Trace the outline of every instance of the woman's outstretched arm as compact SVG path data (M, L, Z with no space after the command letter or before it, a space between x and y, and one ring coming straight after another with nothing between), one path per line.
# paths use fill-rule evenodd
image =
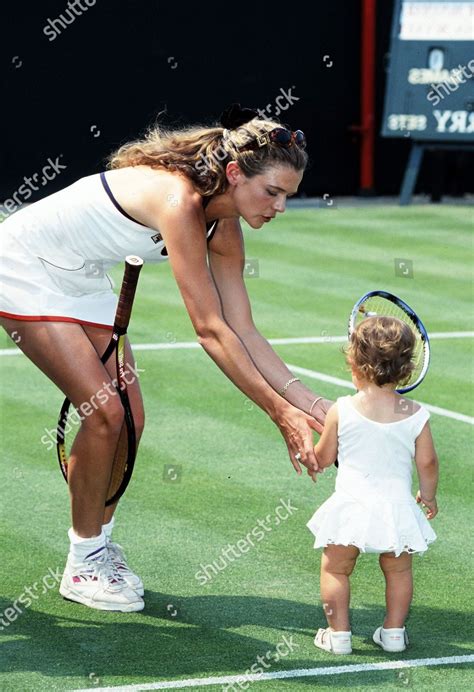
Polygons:
M279 392L294 375L258 330L253 321L250 303L243 276L245 257L242 233L237 219L224 219L219 222L217 230L210 244L209 260L212 275L218 291L225 320L238 335L258 370L275 391ZM297 380L286 389L285 399L298 408L309 414L312 405L319 395ZM311 410L311 415L323 425L327 411L333 402L322 398Z
M320 432L321 427L316 420L296 408L276 393L256 367L239 337L224 318L220 298L207 263L207 245L205 231L205 223L200 196L177 189L175 198L179 201L174 207L163 202L174 192L166 189L162 192L164 199L157 211L154 226L160 229L166 246L172 270L200 343L208 354L235 385L266 412L279 428L286 442L291 461L297 472L302 473L295 456L298 452L301 456L301 461L311 475L318 468L313 450L312 429Z

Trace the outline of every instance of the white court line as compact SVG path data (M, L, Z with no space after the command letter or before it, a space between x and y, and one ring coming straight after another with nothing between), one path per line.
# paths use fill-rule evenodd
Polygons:
M314 379L350 389L355 389L351 382L315 371L299 367L295 365L287 364L288 368L298 374L302 374ZM143 351L183 349L202 349L198 342L185 342L165 343L159 342L146 344L133 344L133 351ZM346 342L347 337L341 336L325 336L321 337L304 337L273 339L268 340L270 344L275 344L330 343ZM473 425L474 418L469 416L432 405L419 402L430 411L438 415L450 418ZM474 336L474 332L435 332L429 338L461 338ZM0 355L17 355L23 352L18 349L0 349Z
M114 686L95 688L96 692L136 692L150 690L194 688L215 685L230 685L247 682L252 682L290 678L324 676L372 671L395 670L427 666L451 665L474 662L474 655L465 655L437 658L415 659L399 661L336 666L305 669L299 669L261 673L203 678L197 678L120 686ZM82 688L73 692L88 692L89 688Z
M468 331L466 332L434 332L428 335L430 340L433 338L438 339L461 338L468 338L474 336L474 331Z
M330 343L343 343L347 341L347 336L337 336L326 335L322 336L283 338L274 338L268 339L269 343L275 345L305 344ZM200 344L196 341L190 342L173 342L167 343L163 342L153 343L133 344L133 351L185 349L196 349L201 348ZM458 332L434 332L429 335L430 340L435 339L470 338L474 337L474 331ZM0 356L19 355L23 353L19 348L10 348L8 349L0 349Z
M338 336L322 335L324 336L310 337L278 338L269 339L270 343L278 345L291 344L322 343L343 343L347 341L347 336ZM434 332L429 334L429 339L473 338L474 336L474 331L468 331L464 332L456 331L454 332Z
M297 374L301 374L311 378L350 389L355 390L353 383L343 379L335 377L287 363L286 362L287 367L293 372ZM438 415L450 418L473 425L474 425L474 418L460 413L439 407L416 400L420 404L430 411Z

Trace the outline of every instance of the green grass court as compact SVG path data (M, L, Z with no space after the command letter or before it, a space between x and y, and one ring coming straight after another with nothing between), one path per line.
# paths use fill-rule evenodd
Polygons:
M414 558L415 596L407 627L412 645L402 654L386 654L371 642L372 631L382 622L384 584L375 555L362 555L352 579L353 656L334 657L313 647L314 632L325 623L319 599L319 553L305 524L315 510L333 491L335 469L328 470L314 485L306 475L298 477L288 459L285 443L270 419L232 385L201 349L135 350L148 419L133 478L118 512L114 538L125 547L130 563L145 581L145 611L137 614L106 613L64 601L53 587L40 594L45 574L63 569L68 548L69 508L66 488L54 454L39 441L46 428L54 428L62 395L24 356L1 355L1 446L3 487L0 514L2 557L0 608L1 614L23 595L21 614L0 632L0 689L8 691L70 690L244 674L262 656L293 636L294 650L277 661L270 656L267 672L472 655L472 424L432 413L431 424L440 460L439 514L432 525L439 537L424 556ZM256 324L267 338L344 335L351 304L368 289L383 288L404 298L420 315L430 333L472 331L472 210L466 207L422 206L290 210L261 231L245 230L247 257L258 260L259 277L247 278ZM259 681L252 683L254 690L287 690L474 689L474 679L467 663ZM142 271L130 332L132 344L195 342L195 335L168 266L147 266ZM432 363L426 379L413 395L417 400L472 417L473 337L432 339ZM323 343L278 345L274 347L287 363L350 381L338 344L323 338ZM217 561L223 548L244 538L267 514L272 531L205 584L194 576L201 566ZM301 376L311 388L332 399L348 393L349 389ZM395 275L395 258L413 262L413 279ZM296 508L287 519L276 523L276 510L283 499ZM29 608L24 593L36 582L39 586ZM15 347L2 330L0 349ZM201 689L227 689L219 683ZM120 267L113 274L119 284Z

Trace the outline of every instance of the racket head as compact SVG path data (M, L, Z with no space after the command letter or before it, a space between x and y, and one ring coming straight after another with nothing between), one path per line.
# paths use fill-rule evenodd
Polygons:
M115 395L119 396L124 410L124 422L116 445L105 507L114 504L121 497L129 483L133 470L136 453L136 434L132 411L127 392L126 380L124 376L125 358L125 336L129 324L135 293L140 272L144 263L143 259L134 255L128 255L125 260L125 268L114 323L112 337L106 350L100 360L105 364L114 351L116 356L116 368ZM84 416L72 406L70 401L66 397L61 409L56 430L57 456L61 472L67 483L68 477L68 462L74 442Z
M116 351L118 382L113 395L107 389L107 396L120 396L124 412L124 421L117 441L112 464L111 473L105 506L113 505L121 497L129 483L133 470L136 453L136 435L132 412L126 388L126 382L120 375L123 370L125 334L119 337ZM62 406L56 431L57 452L58 460L62 475L67 483L68 477L68 461L72 452L75 440L85 414L79 409L75 408L67 398ZM101 394L105 396L105 390Z
M120 397L124 412L124 420L115 450L110 479L105 506L115 504L125 491L132 475L136 453L136 434L133 416L127 392L127 383L124 377L125 359L125 337L129 323L139 276L144 263L141 257L134 255L127 255L125 259L125 268L114 322L112 342L115 347L117 382L116 389Z
M411 307L399 297L384 290L373 290L363 295L354 305L350 314L348 324L348 334L349 340L356 326L365 318L372 316L384 316L398 318L410 327L415 337L415 346L413 356L414 369L408 382L396 387L396 391L401 394L411 391L421 383L427 372L430 360L430 345L427 330L419 317Z
M67 481L68 462L70 445L70 439L67 435L67 431L71 428L67 424L71 402L66 398L63 403L60 412L56 429L56 444L58 461L61 472L65 480ZM66 441L66 436L69 439Z
M115 450L110 479L105 506L115 504L125 491L132 476L137 449L136 440L136 434L132 411L127 391L127 385L124 376L125 354L125 334L118 337L116 352L117 392L120 397L124 412L124 420Z

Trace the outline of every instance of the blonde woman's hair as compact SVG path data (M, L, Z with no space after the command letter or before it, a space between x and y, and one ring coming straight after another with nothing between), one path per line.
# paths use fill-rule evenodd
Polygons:
M344 351L348 365L356 370L363 378L380 386L387 384L403 385L408 381L414 368L414 364L412 359L416 341L413 330L405 323L397 318L382 316L366 317L358 324L351 336L349 346Z
M226 130L220 125L209 127L201 125L170 130L159 126L151 126L143 138L128 142L112 153L106 158L107 168L111 169L142 165L174 171L179 171L191 180L196 190L204 197L222 193L227 189L226 166L229 161L236 161L245 176L250 178L263 172L272 165L281 165L290 167L298 171L304 170L309 159L305 151L294 143L289 147L283 147L270 143L253 150L239 152L237 149L255 141L256 137L282 125L275 121L255 118L235 129Z

